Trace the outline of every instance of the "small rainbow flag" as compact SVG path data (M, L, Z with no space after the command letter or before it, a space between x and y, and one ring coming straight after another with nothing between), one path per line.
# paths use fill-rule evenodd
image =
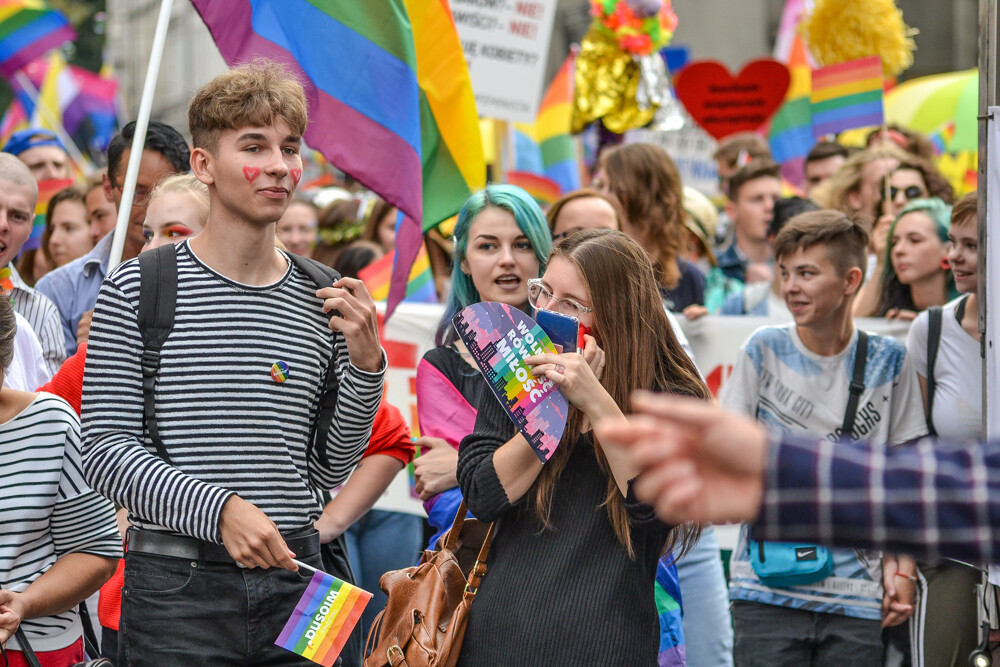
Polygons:
M35 215L31 233L28 239L22 247L22 251L40 248L42 237L46 224L48 205L52 197L60 191L74 184L73 179L57 179L38 182L38 198L35 209Z
M544 207L552 204L561 196L562 191L558 183L547 177L529 172L511 171L506 174L507 184L519 186L530 194L540 206Z
M425 246L422 243L416 259L413 263L409 274L404 301L412 303L438 303L436 288L428 254ZM386 255L359 272L359 277L365 284L375 301L385 301L388 297L392 272L396 253L394 252Z
M323 572L316 571L306 590L275 643L279 646L321 665L332 667L371 598L372 594Z
M828 66L812 71L812 85L811 102L813 118L813 134L817 139L853 128L879 125L884 122L883 94L884 82L880 56L873 56Z
M948 152L950 144L955 134L955 125L954 121L949 121L930 134L929 138L934 145L937 155L941 155Z

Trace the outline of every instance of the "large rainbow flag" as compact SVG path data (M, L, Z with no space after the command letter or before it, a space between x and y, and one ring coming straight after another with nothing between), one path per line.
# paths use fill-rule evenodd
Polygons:
M330 0L320 3L303 0L192 0L229 65L263 56L286 64L303 82L309 102L310 124L304 139L335 165L399 208L406 215L397 234L397 271L389 297L389 313L404 295L409 269L419 250L422 233L457 212L471 193L484 185L485 171L477 114L466 63L447 0L382 0L378 2Z
M541 176L556 184L559 190L556 196L578 189L580 185L580 175L576 147L570 132L571 113L573 94L573 55L570 54L550 84L543 98L534 124L515 123L514 128L515 162L513 172L524 172Z
M76 38L76 32L62 13L50 7L40 0L0 0L0 74L7 78L13 77L15 72L46 52Z
M306 590L275 643L279 646L321 665L332 667L371 598L372 594L323 572L316 571Z
M801 36L796 34L793 38L792 46L787 64L791 75L791 82L783 105L772 119L769 136L769 142L774 160L782 164L793 161L802 162L814 144L812 128L811 87L811 72L805 48Z
M817 139L851 129L882 124L884 120L883 95L884 80L880 56L873 56L828 66L812 71L812 95L813 133Z

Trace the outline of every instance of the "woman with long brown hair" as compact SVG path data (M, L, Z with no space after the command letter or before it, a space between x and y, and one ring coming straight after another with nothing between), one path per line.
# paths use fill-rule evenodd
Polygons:
M471 511L479 520L496 522L495 536L488 560L488 568L472 610L460 660L462 665L519 664L657 665L658 618L654 600L654 579L658 560L666 548L689 543L696 534L686 526L674 530L656 519L651 508L636 501L630 486L634 472L619 451L605 447L593 437L590 424L603 417L623 415L634 389L646 389L709 398L708 388L670 330L651 264L643 248L623 234L609 229L578 232L553 248L544 276L530 285L531 306L574 316L590 331L582 354L540 355L527 359L534 375L557 383L571 405L567 426L558 449L544 466L514 427L498 400L481 403L474 432L463 440L459 451L458 480Z
M595 189L613 195L620 202L625 214L621 230L645 249L653 264L657 283L664 302L671 311L680 312L690 305L704 303L705 280L703 274L692 264L683 259L684 223L683 188L679 172L673 160L663 149L651 144L635 143L608 149L601 156L594 184Z

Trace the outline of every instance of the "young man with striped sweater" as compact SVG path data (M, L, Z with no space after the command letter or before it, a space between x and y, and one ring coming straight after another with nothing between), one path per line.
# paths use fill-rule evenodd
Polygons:
M129 261L108 274L93 316L83 395L84 463L87 478L96 490L129 509L131 523L123 593L119 657L124 665L300 664L301 659L273 645L310 578L291 558L319 566L319 541L313 523L323 511L315 491L343 483L365 449L382 392L385 359L377 337L375 305L361 281L346 278L322 289L274 246L275 224L288 205L301 176L300 146L307 119L303 88L275 64L255 62L218 76L197 93L189 106L193 172L211 191L211 214L202 234L176 247L178 286L173 330L163 346L154 392L157 428L169 463L159 456L143 422L142 343L138 326L139 266ZM326 437L326 458L308 448L327 367L332 363L340 383L336 413Z

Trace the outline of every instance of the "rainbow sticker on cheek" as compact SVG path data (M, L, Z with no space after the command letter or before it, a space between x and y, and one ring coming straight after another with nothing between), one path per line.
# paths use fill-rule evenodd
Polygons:
M246 179L251 183L259 176L260 172L260 168L256 167L243 167L243 172Z
M302 170L298 168L294 168L290 170L291 176L295 185L298 185L301 179Z

